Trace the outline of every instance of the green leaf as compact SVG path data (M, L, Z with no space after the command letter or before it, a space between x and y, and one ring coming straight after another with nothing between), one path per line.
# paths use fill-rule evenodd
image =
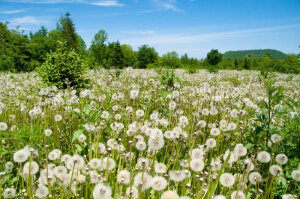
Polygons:
M82 130L78 130L74 132L76 133L73 134L72 142L75 142L81 134L83 134L84 131Z
M78 152L82 152L83 148L78 144L75 145L75 146Z

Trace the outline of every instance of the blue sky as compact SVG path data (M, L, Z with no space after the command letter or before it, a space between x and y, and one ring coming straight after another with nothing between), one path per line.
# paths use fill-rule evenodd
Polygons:
M204 58L209 50L213 48L223 52L230 50L255 49L270 48L280 50L286 53L300 53L300 0L125 0L4 0L0 0L0 21L10 21L9 27L13 28L19 25L27 32L37 30L43 25L49 30L55 28L58 18L66 12L70 12L78 34L82 36L88 46L96 32L101 29L108 31L109 41L118 41L129 44L136 50L141 44L147 44L156 48L160 55L173 50L177 51L181 55L187 52L191 57Z

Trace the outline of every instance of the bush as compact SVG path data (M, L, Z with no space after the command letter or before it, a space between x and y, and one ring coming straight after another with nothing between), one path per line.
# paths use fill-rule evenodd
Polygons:
M87 66L80 57L73 49L69 50L65 42L59 41L59 44L57 50L48 54L46 60L41 67L37 68L37 72L45 83L52 86L54 85L61 89L62 88L72 87L76 89L77 88L84 87L85 84L88 83L88 79L84 76L87 69Z

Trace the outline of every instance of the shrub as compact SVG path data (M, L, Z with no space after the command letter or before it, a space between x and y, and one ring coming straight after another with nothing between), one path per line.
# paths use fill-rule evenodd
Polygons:
M87 66L76 52L72 48L71 50L67 48L66 42L59 41L59 44L57 50L48 54L46 60L41 67L37 68L37 72L45 83L49 85L54 85L61 89L61 88L65 88L69 87L78 88L83 87L89 80L85 77L85 73L87 69Z

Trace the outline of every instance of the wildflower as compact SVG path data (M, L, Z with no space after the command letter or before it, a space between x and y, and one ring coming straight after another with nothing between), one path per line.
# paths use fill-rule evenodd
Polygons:
M77 139L79 139L77 140L81 143L85 142L86 138L87 137L83 134L80 134Z
M95 159L93 159L89 161L89 165L91 169L96 169L94 170L99 169L100 169L101 165L101 160L99 159L93 158Z
M238 156L241 157L246 155L247 153L247 148L244 147L243 144L237 144L234 149L234 153Z
M53 173L55 176L59 177L63 175L67 174L67 168L63 166L58 166L54 168Z
M155 136L150 136L149 141L148 139L148 143L149 149L154 150L158 150L162 148L163 148L164 144L164 140L162 134L161 136L157 135Z
M282 154L280 154L276 155L276 159L275 157L277 163L282 165L287 163L288 161L288 159L286 155Z
M93 199L111 199L112 192L111 188L107 186L102 183L100 183L96 185L93 190Z
M130 172L126 170L121 170L118 175L117 179L120 184L129 184L130 180Z
M230 122L227 127L227 130L231 131L229 130L235 130L237 126L234 122Z
M34 161L30 161L32 162L26 162L23 168L23 174L26 175L30 175L28 174L32 175L35 175L39 170L39 165Z
M179 198L178 194L174 191L169 191L171 190L167 191L166 191L161 195L161 199L179 199Z
M53 132L52 131L51 129L46 129L44 132L45 136L49 137L50 136L51 136Z
M235 180L235 179L233 175L228 173L225 173L221 174L220 178L220 182L223 186L228 187L230 187L234 184Z
M205 144L206 144L208 148L212 148L216 147L216 140L212 138L209 138L207 139Z
M140 157L137 161L136 167L141 168L145 168L149 166L149 159L141 157L141 159Z
M220 130L217 128L212 128L210 132L210 134L214 136L218 136L220 134Z
M136 99L139 93L139 91L137 90L131 90L130 93L130 98L132 99Z
M185 116L180 116L179 119L180 124L183 124L181 125L186 126L189 122L187 117Z
M53 151L55 150L51 151L48 155L48 159L53 161L59 158L60 157L59 153L56 152L58 151Z
M144 111L142 109L138 109L136 112L136 116L139 117L143 117L144 115Z
M136 144L136 148L140 151L142 151L146 149L146 147L147 147L145 142L143 141L138 141Z
M231 199L245 199L246 198L245 194L241 191L234 191L231 195Z
M253 173L250 173L249 178L250 184L251 182L254 186L255 185L260 182L262 181L262 177L260 173L256 172L251 172Z
M9 171L11 171L13 169L14 165L13 163L9 161L9 163L8 161L5 165L5 169Z
M109 115L110 116L109 112L105 111L103 111L101 115L101 118L104 119L108 119Z
M282 194L282 199L295 199L297 198L290 194L284 194L283 196Z
M20 163L25 162L28 158L30 156L30 152L27 151L23 149L21 150L20 150L14 153L13 158L15 162Z
M176 103L173 101L172 100L169 104L169 110L175 110L176 106Z
M197 126L201 126L199 127L204 128L206 126L206 122L204 120L200 120L199 122L198 120Z
M202 115L206 116L209 115L209 110L205 108L203 109L202 110Z
M156 176L152 178L152 188L157 191L159 191L164 190L167 186L167 181L164 177L158 176Z
M291 177L295 180L299 182L300 180L300 170L294 170L291 175Z
M236 109L232 109L234 110L231 110L230 115L233 119L234 118L238 117L238 111Z
M67 154L66 154L61 157L61 161L65 163L73 157Z
M58 114L56 115L55 116L55 121L58 122L62 120L62 116Z
M221 160L218 158L214 159L212 159L210 166L211 166L211 170L213 171L217 171L221 169L222 165Z
M132 186L133 187L128 187L126 190L126 194L128 197L129 199L131 197L133 199L138 199L139 193L138 194L138 189L136 187Z
M132 113L133 109L132 107L126 107L126 112L131 113Z
M191 158L193 159L200 158L198 159L203 159L204 155L204 151L203 150L199 148L196 148L192 150L191 154Z
M152 185L152 176L150 175L146 172L139 172L134 178L134 183L133 183L135 187L141 187L143 191L150 188Z
M204 168L204 161L203 163L202 159L196 158L198 159L192 159L190 163L190 167L193 171L198 172L202 171Z
M175 171L169 171L170 180L172 180L176 182L180 182L186 179L187 175L187 173L183 170L179 170Z
M282 172L283 172L281 167L276 165L272 165L269 169L270 173L274 176L277 176L282 174Z
M270 162L271 158L270 154L268 152L264 151L260 152L257 154L257 159L259 162L266 163Z
M117 120L121 120L122 116L119 114L115 114L114 119Z
M35 193L36 197L40 198L44 198L48 196L49 192L47 187L43 185L40 185L36 190L36 191Z
M79 175L76 177L76 181L80 184L84 183L86 181L86 177L83 175Z
M5 189L3 193L3 197L8 199L9 198L14 198L16 195L16 190L13 188L9 188Z
M158 173L165 173L166 171L166 165L165 164L156 162L154 166L155 172Z
M271 136L271 140L273 143L277 143L281 141L282 139L282 137L280 135L276 134L272 134Z
M105 157L102 161L101 164L101 168L104 170L112 170L114 169L116 164L114 160L113 159L109 157Z
M90 133L90 132L94 132L96 129L95 125L91 124L85 124L84 127L86 131Z
M4 131L7 130L8 126L6 123L2 122L0 122L0 131Z

